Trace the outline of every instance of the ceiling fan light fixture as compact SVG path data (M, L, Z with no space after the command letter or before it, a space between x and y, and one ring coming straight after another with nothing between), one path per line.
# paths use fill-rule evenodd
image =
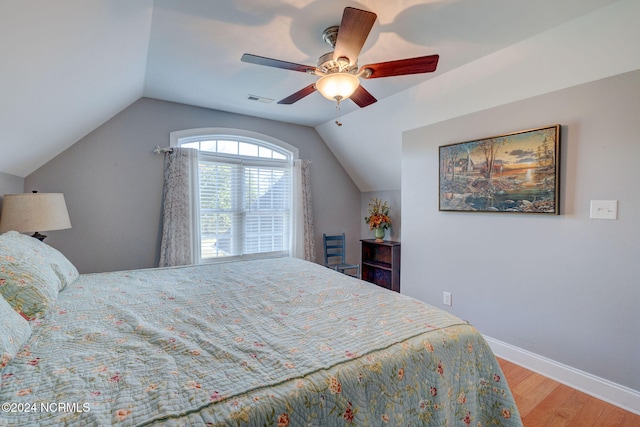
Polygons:
M330 100L340 100L349 98L353 94L360 84L358 77L354 74L339 72L322 76L316 83L316 89L326 98Z

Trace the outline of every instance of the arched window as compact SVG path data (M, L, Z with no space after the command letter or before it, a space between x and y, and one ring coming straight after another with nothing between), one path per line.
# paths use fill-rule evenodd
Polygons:
M175 132L171 132L171 145L198 149L198 177L197 194L192 198L198 206L193 206L195 235L199 237L199 244L194 245L194 259L205 262L232 257L281 256L290 254L292 219L292 163L297 157L297 149L281 141L255 133L232 129L209 128Z

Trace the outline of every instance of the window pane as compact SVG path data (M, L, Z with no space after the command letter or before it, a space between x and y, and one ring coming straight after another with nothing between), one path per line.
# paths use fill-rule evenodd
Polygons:
M237 255L239 249L233 237L238 228L238 224L236 195L238 186L237 179L239 165L207 162L200 162L199 166L200 190L200 215L201 259Z
M257 145L244 142L240 142L239 145L239 154L243 156L247 156L258 157L258 147Z
M201 256L203 259L228 256L235 255L231 237L233 220L231 214L223 214L211 212L201 212L200 220L201 226Z
M200 144L200 150L203 151L211 152L215 152L217 151L216 146L216 141L214 140L208 140L206 141L201 141Z
M258 149L258 156L262 158L272 158L273 152L273 150L260 146Z
M279 251L287 251L286 242L288 242L288 233L284 233L283 226L286 214L281 212L267 212L265 213L255 212L247 215L245 225L245 253L255 253Z
M220 140L218 142L218 152L220 153L237 155L238 153L238 142L236 141Z
M288 157L278 152L274 151L273 154L273 158L275 159L279 159L284 160Z
M234 199L234 192L237 191L236 174L237 165L203 162L199 164L200 194L200 210L210 209L217 210L225 210L229 211L233 209Z
M246 167L244 175L245 183L245 190L244 201L248 210L259 209L283 209L288 205L289 179L284 170L260 167Z
M290 173L280 168L275 168L252 166L244 167L244 201L247 214L245 228L245 250L249 253L255 253L287 250L288 234L288 224L290 197Z
M182 147L188 148L192 148L199 149L199 142L193 142L189 143L181 144Z

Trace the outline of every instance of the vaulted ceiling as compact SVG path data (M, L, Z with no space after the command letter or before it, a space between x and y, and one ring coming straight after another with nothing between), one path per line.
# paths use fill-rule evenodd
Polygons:
M398 189L400 185L401 136L405 130L503 103L640 68L637 50L640 34L636 24L640 11L637 0L360 0L75 0L1 0L0 13L0 172L25 177L142 96L315 127L362 191ZM275 102L314 82L311 75L240 62L243 52L313 66L319 57L331 49L322 40L323 29L339 23L345 6L374 11L378 18L360 54L360 64L435 54L441 58L435 73L363 81L363 85L379 102L361 110L350 101L342 102L342 127L335 126L335 104L315 93L290 106ZM249 95L275 100L271 103L251 101Z

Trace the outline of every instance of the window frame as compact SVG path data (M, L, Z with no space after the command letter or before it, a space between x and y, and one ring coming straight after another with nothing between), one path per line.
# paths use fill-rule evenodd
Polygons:
M222 140L226 139L241 142L245 142L268 148L280 153L285 152L286 159L263 158L254 156L246 156L239 154L230 154L215 152L198 151L198 160L241 164L246 163L252 166L263 166L286 165L291 168L291 183L292 187L290 213L289 236L292 235L295 220L293 216L294 208L293 181L294 177L293 164L298 158L298 148L271 136L241 129L214 127L216 128L199 128L170 132L170 147L178 147L191 142L197 142L208 139L217 140ZM284 256L291 251L290 247L285 252L260 252L253 254L244 254L220 257L207 258L203 259L201 251L201 236L199 186L199 172L194 174L191 197L192 203L190 209L192 217L192 254L194 261L201 264L206 263L224 262L237 259L252 258L261 258L279 256Z

